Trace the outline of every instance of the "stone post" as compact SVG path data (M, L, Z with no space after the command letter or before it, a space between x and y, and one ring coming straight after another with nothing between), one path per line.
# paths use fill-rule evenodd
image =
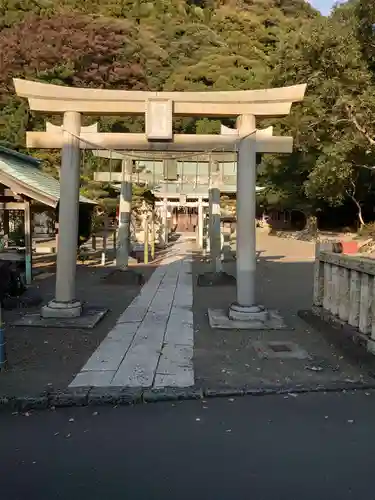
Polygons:
M163 240L163 244L166 245L168 244L169 231L168 230L168 199L164 197L163 201L162 214L162 222Z
M349 314L348 321L349 325L357 328L359 325L360 305L361 299L361 276L359 272L351 269L350 276L350 280L349 303Z
M241 115L237 121L240 138L238 146L237 181L237 196L236 211L237 215L236 266L237 290L237 302L231 305L229 312L229 318L237 320L266 320L267 314L263 307L256 305L255 288L256 276L256 229L255 225L256 207L256 126L255 117L251 115Z
M8 247L9 237L9 210L5 209L3 211L3 231L4 237L5 247Z
M122 176L120 197L119 210L118 242L116 252L116 265L121 268L127 268L129 260L130 248L130 223L131 213L132 191L132 184L131 180L132 172L132 160L129 158L122 161Z
M218 174L212 174L209 191L209 226L210 248L211 258L214 272L218 273L222 271L221 252L221 238L220 215L220 191L218 181Z
M320 253L321 247L320 242L317 242L315 248L314 276L313 305L320 307L323 305L324 289L324 264L320 260Z
M203 244L204 226L204 219L203 202L201 196L198 200L198 246L201 250L203 248Z
M29 199L24 201L25 208L24 209L24 221L25 243L25 270L26 284L31 286L32 280L32 223L31 204Z
M75 298L76 289L75 285L78 232L79 197L80 179L80 145L81 115L77 112L70 111L64 113L63 122L63 142L60 175L59 227L59 242L57 256L56 286L55 299L42 309L42 316L60 318L81 316L81 303Z

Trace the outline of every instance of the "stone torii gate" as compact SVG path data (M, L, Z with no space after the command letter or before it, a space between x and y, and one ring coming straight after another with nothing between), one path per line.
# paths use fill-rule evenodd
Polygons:
M60 242L57 259L56 298L43 308L42 316L48 318L79 317L82 312L81 304L75 295L76 253L76 240L78 216L80 149L109 149L114 150L207 152L219 148L224 151L238 150L237 175L237 301L229 308L229 319L234 320L264 321L268 313L255 303L255 275L256 261L255 238L255 209L256 153L292 153L293 138L273 136L272 130L258 131L256 127L256 117L265 118L289 115L293 102L303 101L306 85L250 91L176 92L152 92L75 88L58 86L18 79L13 79L17 95L28 99L30 109L37 112L63 115L62 128L40 132L27 132L27 148L62 149L62 160L60 173L61 197L59 210L60 230ZM104 133L83 129L80 117L85 114L94 116L103 115L145 115L146 131L140 134ZM236 130L224 129L220 135L173 134L172 116L237 117Z
M116 264L124 269L128 265L129 249L129 233L132 196L132 183L139 182L147 184L160 200L161 212L164 230L163 239L165 245L168 241L167 220L169 204L178 205L178 201L168 202L170 195L167 190L167 186L173 186L177 190L172 192L174 197L179 197L181 206L196 206L198 210L198 220L197 243L199 247L203 249L204 207L208 207L211 221L210 242L210 249L218 253L213 256L213 261L221 258L221 243L220 214L211 216L214 212L220 212L220 192L236 193L236 181L227 178L228 185L224 179L225 175L222 170L219 181L214 188L212 180L215 175L213 168L215 164L230 165L237 164L237 152L213 152L206 154L196 154L179 156L172 152L163 153L150 151L146 152L139 151L123 152L104 150L93 151L94 156L112 161L121 160L121 172L103 171L94 173L94 180L118 184L120 188L119 217L119 235L117 241ZM177 179L178 162L182 164L183 170L185 162L196 164L195 174L188 175L182 179ZM176 163L176 172L171 175L164 164L157 174L155 164L174 159ZM133 173L132 161L147 162L147 170L143 172ZM230 128L222 126L221 133L232 133ZM272 136L272 127L261 132ZM197 198L197 202L183 202L187 198ZM266 189L256 185L256 194ZM203 173L200 169L203 165L207 166ZM208 198L208 203L202 200ZM235 178L234 174L229 176ZM202 188L207 190L202 192Z

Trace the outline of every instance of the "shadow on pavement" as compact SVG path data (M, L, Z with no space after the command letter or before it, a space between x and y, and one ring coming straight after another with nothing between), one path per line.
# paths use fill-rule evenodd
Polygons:
M349 357L329 333L328 328L323 328L321 324L310 325L299 317L299 311L310 309L312 305L313 289L313 260L289 258L283 255L271 255L259 250L257 270L257 302L270 309L279 311L288 328L281 330L214 330L209 327L207 312L208 308L219 309L227 309L236 299L236 286L213 287L209 289L196 286L196 277L209 265L196 254L193 262L195 343L195 372L197 385L203 387L253 387L293 385L306 385L327 386L334 383L359 382L371 383L373 371L357 357ZM303 359L277 357L268 359L260 357L255 342L266 344L270 342L291 342L307 353L307 357ZM224 270L229 273L235 275L235 262L225 264Z

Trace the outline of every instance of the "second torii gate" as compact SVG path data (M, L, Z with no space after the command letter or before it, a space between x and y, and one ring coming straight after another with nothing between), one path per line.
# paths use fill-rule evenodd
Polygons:
M302 85L267 90L218 92L151 92L72 88L14 79L17 94L28 99L31 110L46 113L63 115L63 123L60 130L27 133L27 148L62 148L62 160L60 176L61 188L61 197L59 218L61 243L58 251L56 289L55 299L42 310L43 317L76 317L82 313L81 302L75 297L76 249L76 227L78 212L80 149L92 149L206 152L219 148L223 151L238 151L237 184L237 301L229 307L229 318L233 320L266 321L267 312L255 302L255 275L256 261L255 238L255 209L256 153L292 153L293 141L292 137L274 137L270 131L256 131L256 117L275 117L289 114L292 103L303 100L306 86ZM96 115L145 115L146 131L142 134L104 133L81 130L81 114ZM173 134L172 115L179 116L224 117L237 117L236 130L223 130L220 135L203 135Z
M187 198L197 198L198 220L197 242L199 247L203 249L203 237L204 215L203 207L208 205L202 199L208 199L209 215L220 210L220 192L231 193L237 192L235 175L225 176L225 165L232 167L237 164L237 152L213 152L206 154L197 153L192 155L186 154L182 156L172 152L163 153L159 152L125 151L93 150L94 156L112 161L117 160L121 161L121 172L104 171L96 172L94 177L95 181L119 184L120 190L119 215L119 235L117 240L116 263L120 268L124 268L128 265L130 229L131 199L132 194L131 183L138 182L146 184L161 200L162 217L164 229L163 234L163 242L168 243L167 221L169 204L168 199L168 186L174 186L173 196L180 196L181 206L185 206L183 200ZM209 218L218 219L219 223L213 224L210 233L210 249L217 253L213 256L213 260L220 258L221 250L220 213L218 217L214 216ZM214 176L213 166L218 164L224 169L220 172L219 181L215 187L211 181ZM145 171L134 172L134 166L132 162L146 162ZM184 165L191 165L195 163L195 172L184 176ZM160 165L163 161L169 162L175 160L175 168L171 173L169 163ZM272 126L258 133L272 135ZM222 126L222 133L233 133L229 128ZM265 189L256 185L256 194ZM177 179L179 171L184 179ZM177 166L182 163L182 173ZM211 205L215 201L215 208ZM218 241L220 245L215 245Z

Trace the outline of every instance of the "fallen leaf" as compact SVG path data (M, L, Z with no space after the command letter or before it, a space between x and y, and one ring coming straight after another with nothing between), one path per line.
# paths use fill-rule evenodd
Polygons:
M305 369L310 370L316 372L324 371L323 370L323 368L318 366L306 366Z
M94 416L97 416L98 414L98 412L96 411L95 412L94 411L92 415Z
M354 422L355 421L351 419L347 421L349 424L353 424Z
M70 418L69 421L70 422L74 422L75 421L74 418Z
M196 418L196 421L200 421L201 419L200 418Z

